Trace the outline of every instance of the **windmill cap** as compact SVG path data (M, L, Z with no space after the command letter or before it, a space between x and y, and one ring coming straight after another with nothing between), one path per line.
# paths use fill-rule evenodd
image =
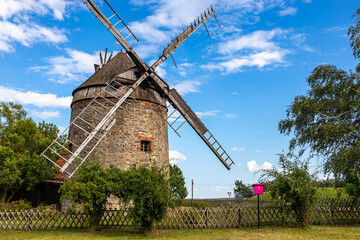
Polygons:
M123 52L120 52L115 56L107 63L101 68L99 69L89 78L73 91L72 95L74 96L75 92L81 89L92 86L106 85L107 80L108 80L113 76L125 72L130 69L136 67L135 63Z

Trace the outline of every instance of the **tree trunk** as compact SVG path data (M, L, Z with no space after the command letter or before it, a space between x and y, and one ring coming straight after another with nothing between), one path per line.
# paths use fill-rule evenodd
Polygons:
M1 192L3 192L0 200L1 203L5 203L6 201L6 200L8 189L7 187L4 187L3 191Z

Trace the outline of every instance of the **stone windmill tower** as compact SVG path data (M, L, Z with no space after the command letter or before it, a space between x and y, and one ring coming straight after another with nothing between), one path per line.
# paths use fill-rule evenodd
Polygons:
M117 120L112 127L108 134L91 153L90 158L95 158L109 166L110 164L120 168L125 169L133 165L156 162L167 163L169 159L168 148L168 140L167 123L162 119L167 116L166 101L150 82L143 82L129 97L123 105L116 111L114 116ZM129 57L125 53L121 52L100 67L99 65L95 65L95 73L81 85L73 91L73 100L71 106L71 122L75 123L69 127L69 149L71 153L78 146L86 139L86 135L82 129L91 132L91 128L99 122L103 116L103 112L112 108L114 104L127 88L133 84L139 77L140 71ZM106 87L109 82L113 82L110 86ZM94 104L88 105L95 100ZM89 151L92 146L89 145Z
M138 39L106 0L108 18L91 0L83 1L89 9L114 36L118 42L125 49L126 53L121 52L101 67L96 67L96 72L73 92L72 112L70 125L63 132L41 155L56 165L67 178L71 178L80 166L89 159L96 158L107 165L111 164L125 169L132 165L147 163L167 164L169 159L168 150L167 125L177 132L182 125L187 122L228 170L234 162L215 138L175 89L170 89L167 83L153 71L163 62L194 32L203 24L207 30L205 23L212 15L216 20L215 12L211 6L207 9L163 50L162 56L150 67L137 55L132 46ZM67 152L66 158L57 152L60 147ZM57 164L54 160L54 156L63 160L64 165ZM63 146L62 141L68 142L68 148ZM116 30L118 25L122 25L122 30ZM127 43L132 38L132 44ZM69 130L69 136L65 135ZM173 110L168 112L169 107Z

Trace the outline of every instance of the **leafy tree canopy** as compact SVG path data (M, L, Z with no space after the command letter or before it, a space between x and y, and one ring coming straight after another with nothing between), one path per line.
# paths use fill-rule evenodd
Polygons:
M262 176L262 180L266 183L268 189L273 199L277 199L284 207L288 215L293 211L295 214L297 222L301 226L306 226L308 223L310 211L316 192L313 183L315 176L310 174L308 171L308 162L302 162L297 158L290 154L286 155L280 153L279 164L282 168L282 172L275 169L270 170ZM289 160L294 157L294 161Z
M51 142L54 137L56 137L58 131L56 126L43 122L38 125L30 118L27 117L26 112L19 104L0 102L0 202L9 202L18 189L24 187L28 190L32 189L39 182L52 176L52 171L51 166L46 160L42 159L39 155ZM53 134L47 134L45 129Z
M169 179L166 171L156 166L152 166L142 165L138 167L132 167L127 170L122 170L115 167L105 168L97 161L92 161L84 164L79 170L75 178L66 182L60 190L64 199L68 198L75 203L82 204L84 211L90 215L92 220L90 227L96 228L106 207L108 197L113 196L117 196L122 204L130 206L130 216L135 222L139 223L143 231L147 231L151 229L155 221L158 221L164 218L167 212L167 208L172 205L170 194Z
M235 185L234 192L235 198L248 198L252 196L253 194L253 190L252 192L251 186L247 185L245 185L241 180L237 180L235 181Z
M352 49L353 49L353 54L355 58L360 58L360 9L358 9L353 16L355 23L355 25L351 26L348 31L348 36L350 37L350 41Z
M313 156L321 157L324 161L325 173L333 173L337 179L342 178L346 178L349 173L360 167L360 66L359 64L356 71L344 71L332 65L320 65L313 70L311 75L307 79L310 88L306 95L297 96L294 101L287 110L287 118L279 122L279 131L287 135L294 134L290 142L290 150L300 149L300 155L308 148ZM349 28L348 33L355 58L360 58L360 9L354 14L355 24Z
M173 164L174 165L170 165L170 181L171 195L174 200L181 200L185 198L188 194L188 192L185 186L185 179L181 170L177 165Z
M131 214L135 221L139 222L143 231L148 231L152 229L154 222L159 221L164 218L167 212L167 208L172 205L170 194L170 190L167 171L164 169L154 166L142 165L138 167L133 167L126 171L126 176L127 180L126 184L128 193L125 199L130 199L133 204L133 208ZM124 197L123 194L117 197Z
M99 162L94 161L85 163L78 171L74 180L67 181L59 190L62 195L63 200L67 198L71 200L71 202L75 203L82 204L84 211L91 216L91 223L90 227L95 230L100 220L105 209L107 200L111 193L111 189L112 183L109 179L108 172Z
M346 173L352 168L359 165L360 141L360 75L357 73L343 71L331 65L321 65L314 69L311 76L307 79L310 89L305 96L301 95L296 97L294 101L287 110L287 119L280 121L279 126L280 132L288 135L292 132L294 136L290 143L290 149L293 150L297 147L301 148L302 153L308 146L313 154L324 157L325 161L325 169L328 173L332 172L337 175Z

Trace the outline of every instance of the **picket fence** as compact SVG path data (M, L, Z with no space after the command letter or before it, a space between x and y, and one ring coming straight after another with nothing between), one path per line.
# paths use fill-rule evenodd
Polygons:
M169 210L164 220L156 224L157 228L167 229L182 228L226 228L251 227L257 225L257 206L252 202L244 201L236 207L223 207L201 208L182 207ZM61 229L68 228L85 228L89 227L90 219L88 215L82 212L64 212L53 210L27 210L25 211L0 211L0 229L19 230ZM313 207L311 212L310 221L313 224L355 224L360 223L360 205L347 200L336 201L334 200L323 200L317 202ZM262 201L260 211L261 225L281 225L294 224L296 221L294 214L286 214L283 207L267 201ZM104 213L100 222L100 226L105 227L116 227L121 228L136 227L136 223L131 218L129 213L131 209L125 208L120 210L106 210Z

